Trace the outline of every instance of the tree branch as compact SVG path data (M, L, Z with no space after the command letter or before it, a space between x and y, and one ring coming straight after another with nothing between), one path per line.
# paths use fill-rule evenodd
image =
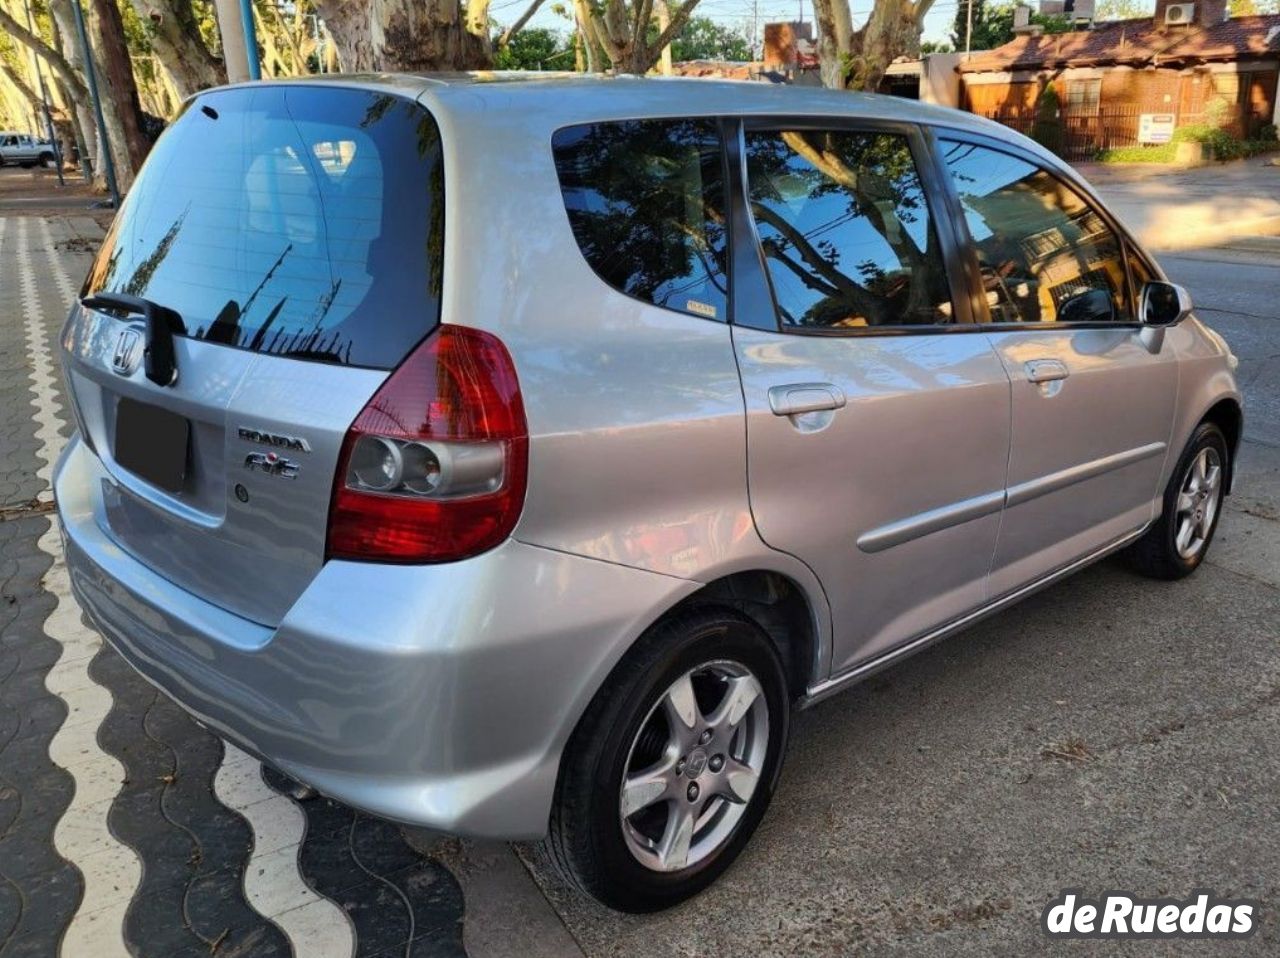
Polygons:
M519 18L501 34L497 44L499 49L507 47L514 35L520 31L543 4L544 0L534 0Z
M672 14L667 28L660 33L651 49L659 52L667 46L671 44L690 19L694 9L700 0L685 0L687 1Z
M9 32L12 37L22 43L46 61L77 99L84 100L88 97L87 88L63 56L18 22L4 7L0 5L0 24Z

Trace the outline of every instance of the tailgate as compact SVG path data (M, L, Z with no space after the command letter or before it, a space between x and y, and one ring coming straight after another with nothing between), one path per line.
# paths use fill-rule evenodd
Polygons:
M100 307L74 307L62 342L68 383L83 434L107 470L100 491L99 525L120 547L175 583L209 601L264 625L276 625L325 562L327 520L337 460L347 428L390 371L439 323L444 188L438 134L430 114L412 101L366 91L323 86L262 85L213 91L193 101L157 145L110 230L83 293L134 297L176 314L176 379L168 386L148 380L142 355L147 329L142 316Z

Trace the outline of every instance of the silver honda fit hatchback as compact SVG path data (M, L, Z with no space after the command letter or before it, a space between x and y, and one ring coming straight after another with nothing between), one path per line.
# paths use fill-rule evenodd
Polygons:
M1140 573L1172 580L1194 571L1211 543L1242 425L1234 357L1077 175L1027 139L969 115L891 99L731 82L486 77L355 77L222 88L195 97L157 145L110 231L63 333L63 362L80 430L57 467L56 492L75 595L121 655L215 731L320 792L388 818L474 836L547 840L553 859L579 887L617 909L656 910L694 894L727 868L759 823L779 776L791 707L807 705L1118 549Z

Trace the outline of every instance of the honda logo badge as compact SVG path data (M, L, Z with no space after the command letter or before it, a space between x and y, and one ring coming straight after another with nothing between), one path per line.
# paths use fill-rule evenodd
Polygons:
M135 328L126 328L119 334L112 360L112 368L119 375L128 376L136 369L138 364L142 339L141 331Z

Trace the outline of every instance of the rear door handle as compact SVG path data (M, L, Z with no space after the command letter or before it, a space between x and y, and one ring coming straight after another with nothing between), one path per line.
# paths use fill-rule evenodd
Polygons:
M840 387L827 383L802 383L774 386L769 389L768 396L770 409L776 416L789 416L824 410L835 410L846 406L846 398Z
M1069 370L1065 363L1055 359L1040 359L1026 362L1024 367L1026 372L1028 381L1032 383L1044 383L1063 380L1069 377Z

